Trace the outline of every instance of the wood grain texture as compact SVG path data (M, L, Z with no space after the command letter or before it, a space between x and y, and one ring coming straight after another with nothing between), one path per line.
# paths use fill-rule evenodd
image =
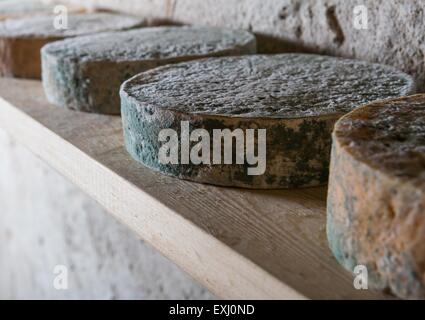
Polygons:
M263 298L286 299L313 298L328 299L347 298L368 299L383 298L382 294L370 291L358 291L354 289L352 276L336 263L329 250L325 234L325 210L326 188L271 191L258 191L209 186L180 180L155 173L132 160L124 149L120 117L83 113L57 108L47 103L39 81L8 79L0 79L0 126L99 202L119 220L221 298Z

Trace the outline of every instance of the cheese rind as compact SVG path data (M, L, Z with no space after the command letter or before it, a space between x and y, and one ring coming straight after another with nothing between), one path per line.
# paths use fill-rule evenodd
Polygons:
M4 76L28 78L41 78L41 62L40 51L43 46L51 42L67 38L101 32L130 29L142 26L146 24L145 19L129 16L106 13L92 13L88 14L68 14L68 29L58 29L54 27L54 15L15 19L10 19L0 22L0 75Z
M99 35L75 38L47 45L42 51L43 79L44 89L49 100L56 105L83 111L110 114L120 114L119 88L124 81L141 72L163 65L212 56L218 56L248 54L256 53L256 43L254 35L246 31L207 27L158 27L133 30L122 32L106 33Z
M357 61L314 55L283 54L207 59L163 67L140 74L125 82L121 89L121 102L124 133L127 150L136 160L153 169L166 174L189 180L220 185L253 188L289 188L321 185L327 183L332 130L336 120L342 115L362 104L376 100L406 95L415 91L415 86L411 77L389 67ZM179 132L181 121L189 121L192 129L205 128L212 137L213 129L267 129L266 173L256 176L247 174L248 164L190 164L166 165L159 163L158 156L162 143L158 141L159 131L169 128Z
M337 121L333 135L333 145L328 195L327 220L327 234L331 249L339 262L352 272L357 265L367 266L370 287L380 289L388 289L399 297L411 299L425 298L425 164L425 94L403 98L370 104L356 110Z

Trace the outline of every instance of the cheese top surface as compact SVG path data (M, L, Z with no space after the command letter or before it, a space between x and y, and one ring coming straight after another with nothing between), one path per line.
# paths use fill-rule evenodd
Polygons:
M340 145L351 153L357 159L389 175L414 180L425 186L425 95L415 95L413 96L371 104L358 109L340 119L335 126L334 136Z
M359 61L317 55L301 54L279 54L277 55L258 55L205 59L161 67L133 77L123 85L122 90L126 97L148 106L189 113L237 117L260 118L298 118L337 115L342 115L359 106L376 100L399 97L415 92L414 80L408 75L390 67Z
M62 59L77 59L81 61L126 61L155 60L173 58L184 56L195 56L212 54L245 46L251 43L255 45L255 37L251 33L241 30L236 30L208 27L153 27L117 32L111 32L65 40L50 44L44 48L44 53Z
M85 35L100 32L130 29L141 25L145 22L143 18L117 14L103 13L88 13L86 14L68 14L67 29L55 28L55 19L58 17L54 15L42 16L38 16L30 18L8 19L0 22L0 37L37 37L41 38L48 37L69 37Z

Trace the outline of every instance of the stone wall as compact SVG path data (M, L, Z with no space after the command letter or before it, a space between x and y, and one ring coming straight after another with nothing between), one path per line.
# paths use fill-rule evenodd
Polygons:
M209 292L191 279L177 267L146 244L118 222L93 200L35 156L9 138L4 132L0 129L0 299L203 299L214 298ZM54 286L55 275L64 276L63 269L53 270L57 265L66 267L68 275L68 290L57 290Z
M421 89L425 89L425 1L421 0L83 0L71 0L71 2L106 8L188 24L199 24L223 26L253 30L259 37L260 51L267 52L302 51L324 53L339 56L355 58L392 65L415 76L419 82ZM367 29L358 28L359 15L355 8L362 4L367 10Z

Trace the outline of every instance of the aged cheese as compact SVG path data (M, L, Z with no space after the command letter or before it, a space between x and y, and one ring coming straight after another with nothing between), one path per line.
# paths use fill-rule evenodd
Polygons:
M280 55L256 55L240 57L213 58L162 67L140 74L125 82L121 89L122 117L127 150L137 160L151 168L170 175L199 182L221 185L254 188L282 188L316 186L327 183L331 141L331 134L335 121L342 115L363 104L381 99L403 96L415 91L414 82L410 76L385 66L358 61L315 55L284 54ZM249 163L216 164L172 163L166 164L157 157L164 144L158 138L164 127L178 132L182 131L182 121L189 121L191 129L204 128L212 137L214 129L252 129L266 129L266 169L263 175L248 175Z
M139 73L162 65L211 56L235 55L255 53L256 49L255 37L251 33L241 30L235 30L207 27L157 27L118 32L106 33L99 35L75 38L54 43L42 48L42 75L44 88L49 101L57 105L89 112L116 114L120 114L119 88L124 81Z
M68 14L68 29L59 29L54 27L54 21L55 17L51 15L28 18L16 19L10 19L0 22L0 74L4 76L9 76L29 78L40 78L41 74L41 65L40 50L45 44L66 38L107 31L122 30L134 28L145 24L145 20L141 18L107 13L93 13L89 14Z
M327 233L332 251L341 264L353 272L355 265L365 265L368 271L369 286L382 289L389 289L398 296L404 298L425 298L425 95L417 95L398 99L370 104L356 110L337 121L333 135L333 144L328 197L328 212Z

